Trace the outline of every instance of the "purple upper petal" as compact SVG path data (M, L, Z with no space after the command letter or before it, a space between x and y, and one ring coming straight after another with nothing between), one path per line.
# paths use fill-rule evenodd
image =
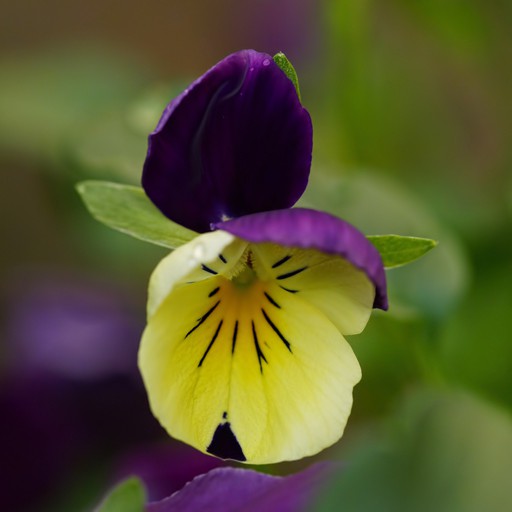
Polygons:
M232 468L218 468L196 478L175 494L159 502L152 503L147 506L147 512L197 512L201 511L218 512L234 512L242 510L246 512L295 512L299 510L305 510L307 505L331 475L334 465L324 464L319 463L299 473L285 477L276 477L251 470Z
M368 277L374 284L376 288L374 307L387 310L388 306L385 271L379 252L366 238L362 233L349 223L327 213L309 209L295 208L286 210L279 210L249 215L224 222L215 223L212 227L226 231L238 237L254 243L270 242L291 247L299 247L307 249L316 249L325 253L334 254L341 256L366 273Z
M150 135L148 151L143 171L142 184L148 196L163 213L173 221L200 232L208 231L211 223L256 212L290 207L300 198L307 184L311 162L312 144L312 128L309 114L302 106L292 83L275 63L270 55L248 49L228 56L208 71L168 105L154 132Z

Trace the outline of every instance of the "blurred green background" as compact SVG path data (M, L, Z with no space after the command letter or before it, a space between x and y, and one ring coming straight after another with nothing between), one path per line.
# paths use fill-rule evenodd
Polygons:
M177 487L201 468L187 470L187 461L196 456L167 438L148 414L135 363L136 344L143 326L147 278L165 251L109 230L89 218L73 187L78 180L96 178L138 184L147 139L166 103L188 83L227 54L243 48L286 53L299 73L303 102L313 116L314 154L310 186L300 203L333 212L357 225L367 234L393 233L435 238L441 244L419 262L388 272L391 305L389 313L376 313L363 334L350 340L364 370L346 433L338 444L315 458L344 460L344 468L319 497L315 510L381 511L500 511L511 505L512 451L512 109L512 3L504 1L419 0L351 1L344 0L176 1L122 2L91 0L87 3L27 0L2 4L0 23L0 159L1 292L0 401L4 447L0 449L0 500L8 510L35 511L88 510L115 479L124 454L156 442L167 450ZM297 471L312 460L259 469L281 474ZM119 440L119 432L133 427L133 433ZM146 423L137 430L133 425L141 415Z

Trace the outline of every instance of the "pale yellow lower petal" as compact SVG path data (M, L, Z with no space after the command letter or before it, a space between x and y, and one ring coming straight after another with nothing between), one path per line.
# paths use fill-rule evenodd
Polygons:
M343 335L359 334L367 324L373 307L375 288L365 273L341 257L325 254L312 249L305 250L280 246L273 244L259 244L250 246L257 256L258 270L263 278L274 280L282 287L318 308L335 324Z
M336 327L325 314L275 283L256 281L250 285L241 287L221 276L175 288L150 319L142 340L139 362L154 414L171 435L192 445L202 451L238 459L257 464L297 459L315 453L337 441L342 435L352 404L352 388L360 380L360 369L353 352Z

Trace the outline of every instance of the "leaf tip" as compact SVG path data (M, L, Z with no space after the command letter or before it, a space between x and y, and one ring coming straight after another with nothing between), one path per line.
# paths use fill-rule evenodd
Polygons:
M85 187L87 182L85 181L81 181L76 183L75 183L74 187L77 192L81 195L83 195Z
M301 100L301 96L300 91L298 77L294 67L286 56L283 52L277 52L273 57L273 59L276 64L292 82L296 90L299 100Z

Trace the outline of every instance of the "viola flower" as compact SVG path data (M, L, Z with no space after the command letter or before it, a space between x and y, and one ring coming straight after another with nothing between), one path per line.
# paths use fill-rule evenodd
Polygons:
M247 49L229 56L214 66L169 104L150 139L142 180L146 194L169 219L202 234L174 251L158 265L150 280L147 325L141 342L139 362L153 413L171 435L217 457L257 464L291 460L314 454L340 439L352 407L352 389L361 378L360 366L344 336L362 332L373 308L387 309L386 282L381 256L364 235L347 222L320 211L292 207L307 186L312 154L312 128L309 114L302 105L293 82L269 55Z

